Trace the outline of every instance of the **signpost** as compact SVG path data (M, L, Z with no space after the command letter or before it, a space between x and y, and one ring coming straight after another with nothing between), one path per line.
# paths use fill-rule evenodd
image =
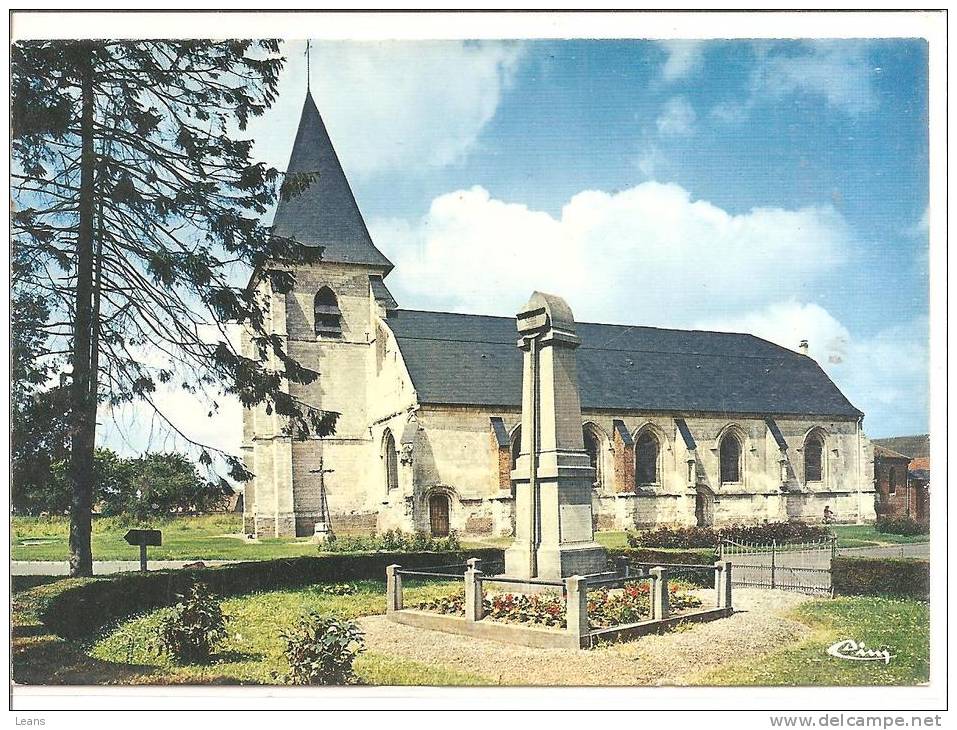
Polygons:
M129 545L139 545L140 549L140 568L141 572L147 572L147 546L158 546L162 545L162 535L160 530L130 529L123 538Z

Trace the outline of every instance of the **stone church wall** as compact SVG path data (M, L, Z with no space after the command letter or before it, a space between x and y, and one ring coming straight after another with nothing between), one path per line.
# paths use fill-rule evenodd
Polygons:
M270 323L276 333L287 338L289 353L321 374L310 386L292 386L292 393L313 406L342 413L335 434L322 440L294 441L283 434L278 419L261 408L244 412L243 456L256 478L248 485L244 529L262 535L310 535L321 508L318 471L321 452L327 496L335 532L379 532L388 529L430 531L430 500L434 494L449 499L449 528L464 534L511 535L514 519L508 471L512 451L493 430L490 418L498 417L509 439L521 419L519 409L419 404L392 332L380 319L385 313L370 294L366 269L328 264L299 271L296 290L288 295L272 295ZM763 417L687 414L685 420L697 447L689 450L670 413L612 413L583 411L583 425L598 443L598 478L592 495L596 528L620 530L664 524L693 525L703 519L716 525L794 519L819 521L827 504L840 520L874 520L872 466L856 421L827 421L804 418L776 418L776 424L787 445L786 459ZM315 337L311 299L322 285L334 289L342 315L342 337L332 339ZM656 483L635 485L635 443L644 432L652 433L660 446ZM725 433L734 433L742 444L742 479L736 484L720 484L719 445ZM820 482L805 482L803 452L806 435L816 427L825 438L824 471ZM387 434L395 447L396 477L388 480Z

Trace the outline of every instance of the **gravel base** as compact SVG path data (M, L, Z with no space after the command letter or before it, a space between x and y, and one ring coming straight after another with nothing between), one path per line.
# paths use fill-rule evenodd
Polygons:
M809 632L809 628L782 615L810 598L801 594L755 589L737 589L734 594L736 613L731 617L706 623L688 625L684 629L584 651L568 649L537 649L415 628L391 622L384 616L365 617L360 620L370 652L389 655L485 677L490 685L542 685L637 686L688 685L695 676L733 660L738 661L770 652L782 644L796 641ZM708 591L704 600L711 600L714 594Z

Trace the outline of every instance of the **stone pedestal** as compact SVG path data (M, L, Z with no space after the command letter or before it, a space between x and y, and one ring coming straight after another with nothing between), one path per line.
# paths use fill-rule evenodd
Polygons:
M511 577L555 579L606 571L606 552L593 539L591 490L595 475L584 447L575 353L580 341L576 334L571 310L561 297L535 292L517 319L519 336L518 347L524 351L522 430L521 452L511 476L515 489L515 541L505 552L506 574Z
M313 542L317 544L324 544L334 537L331 528L327 522L323 521L315 522L314 529Z

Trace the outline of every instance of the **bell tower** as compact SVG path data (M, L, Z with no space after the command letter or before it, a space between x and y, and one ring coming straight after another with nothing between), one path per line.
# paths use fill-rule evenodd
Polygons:
M287 173L311 175L311 182L294 197L279 202L273 222L273 233L322 250L320 262L295 267L295 288L286 294L269 291L268 281L257 282L270 302L272 333L284 339L288 353L301 364L321 374L310 385L289 385L291 395L307 404L340 414L335 433L322 439L295 440L284 434L278 420L259 409L247 414L244 423L244 451L248 468L256 477L245 489L246 531L265 537L311 535L323 512L320 482L320 468L335 531L337 514L358 514L364 503L362 465L371 446L367 413L368 374L374 357L375 321L385 289L383 281L394 266L374 245L311 92L307 91Z

